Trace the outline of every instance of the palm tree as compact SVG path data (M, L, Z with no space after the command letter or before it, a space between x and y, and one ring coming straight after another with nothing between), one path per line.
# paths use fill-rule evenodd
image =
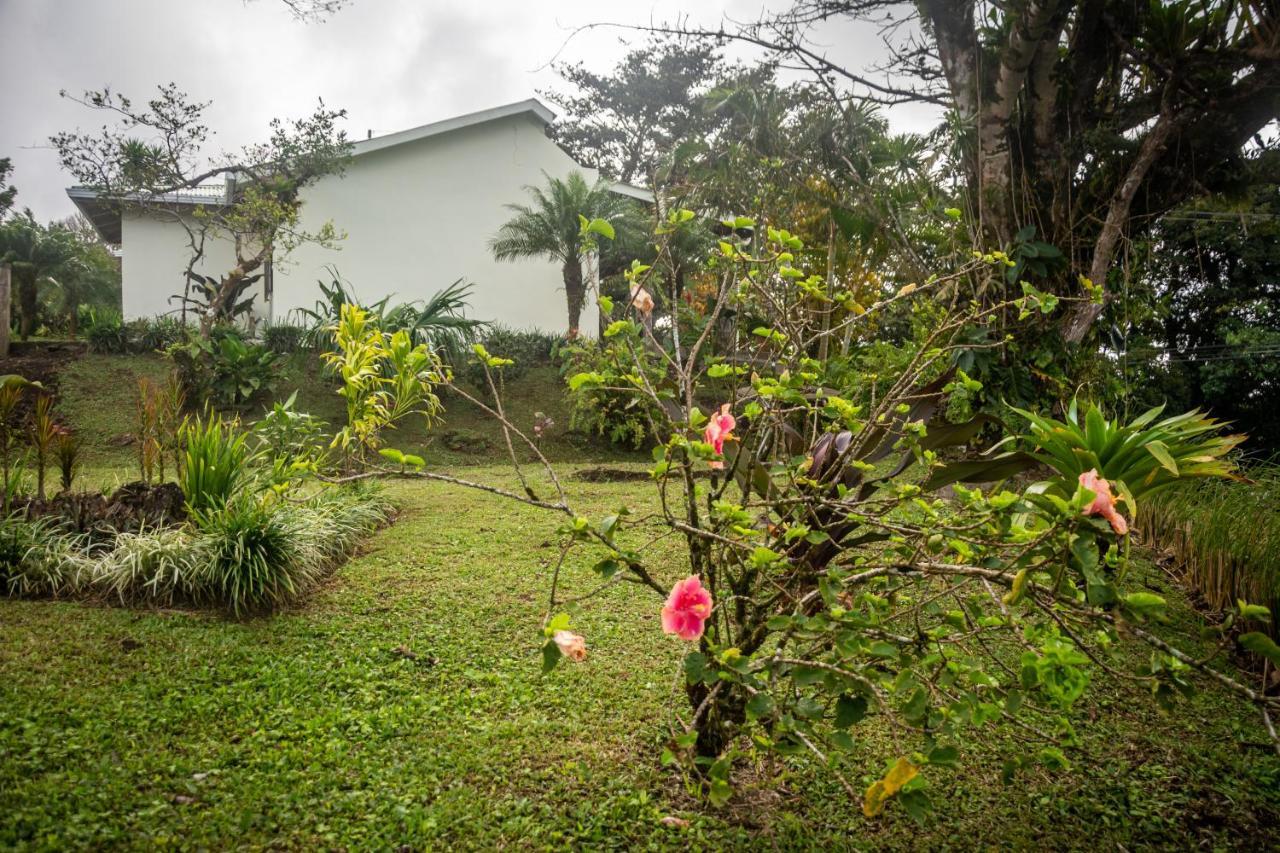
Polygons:
M10 264L17 298L20 336L25 341L34 330L39 309L38 294L38 283L60 273L79 256L75 237L63 228L39 226L29 210L20 216L16 216L0 225L0 263Z
M581 172L573 171L562 180L548 176L545 188L525 187L532 198L531 205L510 204L506 206L516 215L501 227L489 244L496 260L507 261L535 257L545 257L561 264L567 302L569 337L577 337L585 292L581 266L583 242L580 230L580 217L613 221L628 217L634 207L626 198L613 191L607 181L601 180L590 186Z

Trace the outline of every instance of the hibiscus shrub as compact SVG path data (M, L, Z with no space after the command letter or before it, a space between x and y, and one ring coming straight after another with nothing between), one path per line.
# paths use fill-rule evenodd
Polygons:
M500 399L486 405L512 441L523 443L543 463L551 494L539 493L511 453L522 490L467 484L563 515L562 542L542 629L544 669L587 658L591 615L585 608L575 631L563 606L623 581L652 596L664 632L689 646L682 665L684 708L675 707L664 763L684 767L714 805L732 797L739 767L774 755L811 760L833 774L871 817L894 801L916 818L929 809L928 781L963 758L965 746L992 728L1008 728L1025 747L1005 758L1006 779L1031 766L1063 767L1075 742L1070 713L1110 645L1124 641L1150 645L1150 664L1131 675L1164 704L1175 701L1209 665L1162 642L1145 625L1163 616L1164 600L1127 582L1128 525L1137 495L1179 476L1228 476L1225 454L1237 440L1195 413L1155 422L1156 412L1124 425L1072 404L1065 424L1027 413L1033 428L1009 449L971 446L1002 427L987 414L957 424L944 419L949 394L981 387L955 366L976 340L999 341L1005 318L1051 312L1057 304L1026 284L1023 298L998 305L952 300L954 283L1003 275L1009 260L999 253L981 254L950 275L902 285L866 307L837 279L798 268L799 238L771 226L749 231L736 219L734 232L706 264L719 289L695 310L655 329L641 301L600 307L611 320L590 367L568 377L574 393L607 392L613 401L632 400L657 441L652 472L658 512L618 511L598 520L578 514L533 440L503 416ZM881 313L920 299L961 306L943 314L902 368L871 400L841 396L840 359ZM573 549L590 549L598 581L595 589L563 591L560 568ZM675 535L688 562L680 577L661 576L645 544ZM659 292L665 305L678 303L662 286L677 277L636 264L627 274L634 293ZM1040 464L1054 474L1022 490L964 486L999 481ZM1277 703L1216 670L1211 676L1247 700L1276 711ZM875 725L892 735L869 766L860 727ZM675 210L658 240L670 239L693 215ZM404 474L461 482L442 474L417 470Z

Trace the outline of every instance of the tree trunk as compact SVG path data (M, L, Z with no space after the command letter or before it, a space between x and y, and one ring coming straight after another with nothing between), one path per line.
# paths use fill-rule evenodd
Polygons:
M33 274L24 273L14 276L18 296L19 318L19 333L22 340L26 341L35 329L36 315L38 311L38 294L36 278Z
M569 326L567 336L571 339L578 338L581 312L585 295L583 279L580 260L575 257L565 261L563 268L563 278L566 294Z

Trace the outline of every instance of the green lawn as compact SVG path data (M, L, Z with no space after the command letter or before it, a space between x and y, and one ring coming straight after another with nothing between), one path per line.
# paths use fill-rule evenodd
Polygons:
M559 517L488 495L438 483L398 482L389 487L403 512L317 592L285 613L244 622L186 611L128 610L103 602L0 600L0 848L128 847L346 849L535 848L965 849L989 846L1063 848L1269 848L1280 814L1280 764L1253 712L1211 684L1175 714L1163 717L1146 694L1099 674L1074 715L1082 745L1068 750L1072 770L1021 774L1007 787L1000 780L1001 757L1013 748L1010 730L985 730L962 755L960 771L926 770L937 814L921 828L892 803L882 818L868 821L829 776L808 765L739 768L740 794L720 811L688 795L680 776L657 761L674 711L685 707L677 676L684 645L660 634L658 597L629 585L616 586L574 615L591 648L588 660L540 677L539 633ZM82 485L108 485L133 479L132 450L116 439L132 430L135 376L163 368L159 361L88 356L62 372L61 409L92 447ZM583 463L640 466L564 433L567 416L554 372L545 368L513 392L517 419L547 410L560 424L547 445L580 509L600 517L625 502L642 511L653 502L647 483L585 483L569 475ZM868 718L844 767L855 782L869 783L896 753L875 718ZM1139 576L1170 600L1173 619L1163 632L1195 650L1197 617L1163 574L1143 563ZM334 401L305 364L291 364L303 408L334 418ZM427 447L438 465L475 461L439 450L420 429L402 435L401 447ZM445 422L497 437L477 413L453 401ZM665 583L684 574L674 543L653 564ZM592 580L585 553L571 560L565 582L580 588ZM470 477L509 484L510 473L494 464L464 469ZM665 815L689 820L687 829L663 824Z
M403 482L392 489L404 513L311 599L271 618L242 622L180 611L130 611L98 602L2 601L0 614L0 846L350 847L670 846L962 848L995 843L1074 847L1165 845L1264 847L1280 813L1280 761L1262 746L1264 737L1251 712L1209 687L1176 716L1161 717L1147 697L1099 678L1076 716L1084 747L1071 753L1073 771L1020 777L1008 788L999 782L1001 734L966 756L960 772L928 771L938 815L922 829L895 808L871 822L818 772L799 764L779 783L761 784L720 813L687 797L678 778L655 760L671 709L681 702L673 679L683 647L660 634L657 596L618 586L575 617L591 646L589 661L539 677L538 634L556 521L542 512L451 486ZM594 513L647 498L644 484L573 484L574 497ZM855 774L873 775L890 751L871 723L850 760ZM1182 602L1177 603L1173 633L1185 633L1191 620ZM660 824L666 814L691 820L688 830ZM586 566L574 564L567 580L588 582ZM663 574L674 579L681 570L673 552ZM501 480L500 468L470 473Z

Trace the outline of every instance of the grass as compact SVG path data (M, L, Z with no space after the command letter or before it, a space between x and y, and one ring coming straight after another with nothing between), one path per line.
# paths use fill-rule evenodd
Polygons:
M1099 672L1072 716L1081 741L1066 772L1030 772L1003 786L1000 760L1015 746L1007 729L985 731L968 746L958 771L926 770L937 813L920 827L893 804L881 818L868 821L829 776L799 762L778 782L746 765L740 776L758 781L721 811L689 797L679 777L657 762L673 711L685 707L676 679L684 646L659 632L659 598L629 585L615 586L573 616L590 647L588 661L539 676L540 624L560 520L541 511L445 484L399 481L389 488L402 514L307 598L268 619L233 620L179 609L138 609L74 602L0 599L0 848L333 848L878 849L1191 847L1260 849L1271 846L1280 811L1280 765L1254 713L1210 682L1174 715L1162 715L1148 696ZM108 441L132 430L134 376L164 367L158 359L87 356L62 374L63 412L91 440L86 485L133 480L133 448ZM558 421L546 448L565 474L578 464L629 457L578 443L561 432L568 420L554 371L542 369L511 391L517 419L541 409ZM646 483L588 483L565 477L576 504L597 517L627 502L642 514L654 499ZM1140 562L1136 578L1170 600L1171 622L1160 631L1193 652L1207 649L1196 636L1200 618L1164 574ZM868 783L895 753L886 731L872 720L860 726L848 769L856 782ZM339 402L302 361L293 361L282 391L299 388L299 408L335 419ZM448 400L446 426L498 434L480 413ZM586 554L572 556L563 580L580 590L593 578ZM665 583L684 573L675 549L659 555L654 568ZM478 455L445 451L426 444L434 466L473 463ZM509 483L505 468L468 469L472 478ZM1137 647L1124 647L1117 665L1134 667L1147 656ZM396 446L419 451L428 437L415 427ZM687 829L665 825L666 815L687 819Z
M125 479L136 479L136 448L127 440L136 430L137 379L143 375L159 383L167 375L168 363L162 356L116 356L89 353L69 364L60 374L58 410L83 437L87 462L103 469L120 468ZM506 457L501 429L493 419L459 396L445 396L442 423L430 431L416 417L386 436L388 444L422 456L432 465L469 465ZM503 397L516 425L530 435L535 411L542 411L555 421L541 447L551 461L605 463L640 458L632 451L616 449L568 430L570 412L563 393L564 384L555 367L533 367ZM274 398L283 400L297 390L296 409L318 415L334 427L344 419L342 403L314 356L295 355L285 362ZM444 444L451 430L460 438L480 440L474 449L452 450ZM243 416L251 422L261 415L272 400L264 400L252 406ZM527 450L521 451L522 460L532 456Z
M248 848L629 847L920 848L1041 845L1046 847L1167 846L1264 847L1280 814L1280 759L1259 745L1265 739L1251 711L1209 685L1179 713L1164 718L1147 697L1099 676L1075 715L1083 749L1070 753L1075 770L1020 777L1007 789L998 780L1007 735L993 734L974 747L957 773L929 770L937 816L919 828L898 809L869 822L825 776L799 764L780 787L768 786L720 812L694 802L655 758L672 710L681 703L673 679L683 646L659 633L657 597L624 584L574 618L591 645L589 661L539 677L538 630L557 521L536 510L442 484L400 483L393 488L404 514L306 602L269 620L231 621L180 611L138 611L51 601L0 601L0 846L43 848L123 846L223 847L231 839ZM649 499L645 484L585 484L571 480L574 497L593 513ZM1183 600L1153 570L1147 578L1174 604L1169 632L1192 644L1196 619ZM863 727L854 761L869 777L891 751L875 724ZM589 582L585 556L568 570L569 583ZM658 566L668 580L681 572L673 552ZM689 819L687 830L660 824L666 814ZM486 468L471 474L496 481L506 473Z
M1234 610L1238 599L1265 606L1280 615L1280 465L1261 464L1246 470L1250 482L1209 481L1175 487L1141 503L1141 523L1158 543L1172 551L1187 583L1196 589L1210 607L1220 610Z

